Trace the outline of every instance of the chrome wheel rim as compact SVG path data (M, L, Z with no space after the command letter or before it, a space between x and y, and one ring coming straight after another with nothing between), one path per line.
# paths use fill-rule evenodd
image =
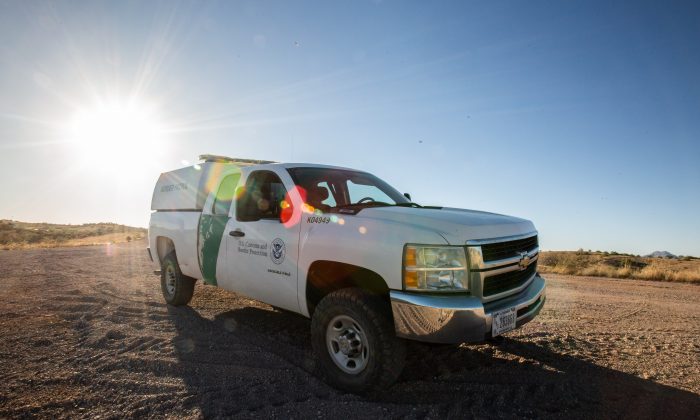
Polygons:
M166 292L168 296L172 296L175 294L176 284L176 276L174 268L170 265L167 265L165 272L165 280Z
M328 350L332 360L343 371L350 374L359 374L367 365L370 354L370 350L366 336L364 331L354 319L346 315L338 315L329 322L326 332L326 341Z

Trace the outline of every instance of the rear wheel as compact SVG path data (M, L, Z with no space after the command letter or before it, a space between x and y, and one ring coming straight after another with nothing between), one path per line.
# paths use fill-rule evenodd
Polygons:
M375 392L387 388L400 376L405 360L405 346L404 341L396 337L389 307L380 297L356 288L348 288L331 293L320 301L313 315L311 330L313 347L319 362L319 374L330 384L342 390L357 393Z
M180 270L175 253L172 252L163 259L161 269L161 287L164 298L167 303L176 306L185 305L191 301L194 289L195 279L184 275Z

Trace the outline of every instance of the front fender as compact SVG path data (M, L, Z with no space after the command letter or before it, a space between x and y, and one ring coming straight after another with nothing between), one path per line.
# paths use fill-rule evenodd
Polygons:
M306 303L306 284L310 267L313 262L320 260L334 261L365 268L374 272L383 278L389 289L402 290L402 268L403 248L406 243L447 244L445 238L431 230L389 221L381 221L354 216L333 216L329 223L318 223L318 218L301 217L302 226L300 234L298 272L298 293L300 305L305 316L309 316Z

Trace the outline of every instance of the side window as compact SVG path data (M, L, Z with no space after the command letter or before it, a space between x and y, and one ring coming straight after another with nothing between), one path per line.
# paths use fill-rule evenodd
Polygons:
M240 178L240 174L233 174L225 177L222 181L216 195L212 209L212 213L216 215L228 215L233 199L236 186Z
M247 180L240 199L237 202L237 220L242 221L254 221L262 219L280 219L281 211L281 203L285 198L287 191L279 177L274 172L268 171L257 171L250 174Z

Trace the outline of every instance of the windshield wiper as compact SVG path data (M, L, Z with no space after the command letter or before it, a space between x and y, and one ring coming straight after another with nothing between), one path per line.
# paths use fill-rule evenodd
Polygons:
M396 206L401 207L420 208L424 207L414 202L408 202L396 203L392 204L380 201L369 201L362 203L353 203L338 205L335 206L330 210L339 213L356 214L363 209L369 207L387 207Z
M345 204L334 206L334 208L341 209L355 208L359 207L376 206L392 206L392 204L384 202L378 201L366 201L368 202L358 203L353 203Z

